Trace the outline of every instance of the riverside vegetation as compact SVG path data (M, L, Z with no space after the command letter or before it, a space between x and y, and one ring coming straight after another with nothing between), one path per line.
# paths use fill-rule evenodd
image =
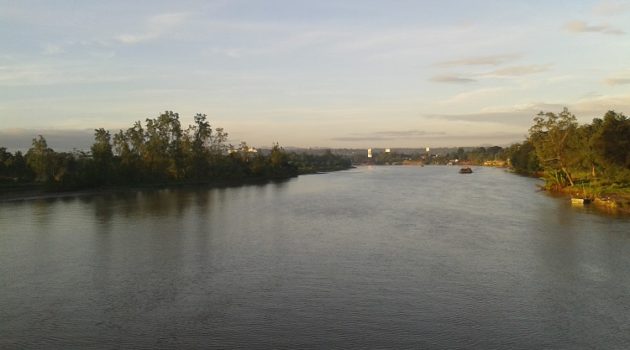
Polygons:
M595 200L595 203L625 212L630 212L630 119L625 115L612 111L607 112L602 118L596 118L590 123L579 125L576 117L565 108L561 113L539 113L529 131L528 137L524 142L511 146L507 151L513 169L521 174L541 176L545 181L545 188L549 190L569 193L574 196Z
M609 111L601 118L596 118L590 123L580 125L575 115L565 108L559 113L540 112L534 119L526 140L506 148L496 147L485 148L481 147L465 151L462 147L456 152L431 159L433 163L445 163L452 159L456 158L466 164L482 164L497 162L508 165L514 172L525 175L539 177L545 181L544 188L551 192L567 193L575 197L592 199L597 205L618 211L630 213L630 119L622 113Z
M195 114L193 124L186 129L182 128L178 114L168 110L155 119L148 118L143 125L139 120L131 127L113 134L103 128L95 129L94 142L89 151L56 152L48 146L45 138L41 135L33 139L32 146L24 155L19 151L12 153L0 147L0 192L40 190L45 191L60 191L146 185L181 184L193 183L200 184L236 184L246 182L288 178L307 173L351 168L350 160L327 152L322 155L306 155L287 152L276 143L269 152L258 152L242 141L237 147L227 143L228 135L222 128L212 128L205 114Z

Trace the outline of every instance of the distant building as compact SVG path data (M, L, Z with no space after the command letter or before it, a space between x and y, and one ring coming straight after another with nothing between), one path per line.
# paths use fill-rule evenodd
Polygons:
M372 149L370 148L369 147L367 151L368 153L368 158L372 158Z
M390 148L386 148L385 151L385 153L390 153L391 152Z

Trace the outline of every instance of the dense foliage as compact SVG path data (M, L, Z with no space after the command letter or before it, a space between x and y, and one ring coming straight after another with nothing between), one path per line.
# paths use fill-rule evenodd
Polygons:
M630 185L630 119L623 114L612 111L607 112L602 119L596 118L589 124L579 125L575 116L566 109L559 113L540 113L534 120L534 125L530 128L528 139L521 144L511 146L510 158L512 166L518 171L529 174L533 174L542 171L549 187L559 188L575 186L613 186L622 187Z
M46 140L41 135L34 139L31 147L25 155L18 151L14 153L8 152L6 148L0 148L0 182L13 186L20 183L39 183L55 189L67 189L144 184L227 182L255 179L279 179L295 176L299 173L350 168L350 161L327 152L324 156L288 154L277 143L267 152L260 152L243 142L237 147L227 144L228 134L221 128L212 128L204 114L197 114L194 118L194 124L183 130L177 113L168 111L153 119L146 119L144 125L139 121L129 128L113 134L102 128L95 130L93 144L88 152L56 152L48 147Z

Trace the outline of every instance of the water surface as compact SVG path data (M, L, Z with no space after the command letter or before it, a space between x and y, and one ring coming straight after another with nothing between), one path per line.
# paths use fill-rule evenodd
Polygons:
M572 208L565 199L552 198L536 191L536 180L515 176L493 168L475 168L475 174L461 176L454 167L363 167L349 171L299 177L286 182L221 189L173 189L0 203L0 348L90 349L95 348L393 348L477 349L586 348L622 349L630 346L630 219L604 216L588 210Z

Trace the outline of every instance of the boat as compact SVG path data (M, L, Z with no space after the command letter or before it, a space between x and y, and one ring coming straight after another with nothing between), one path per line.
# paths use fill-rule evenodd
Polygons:
M591 198L586 198L572 197L571 199L571 203L574 205L581 205L590 204L592 200Z
M462 167L464 168L460 168L459 173L462 174L469 174L473 173L472 169L469 167Z

